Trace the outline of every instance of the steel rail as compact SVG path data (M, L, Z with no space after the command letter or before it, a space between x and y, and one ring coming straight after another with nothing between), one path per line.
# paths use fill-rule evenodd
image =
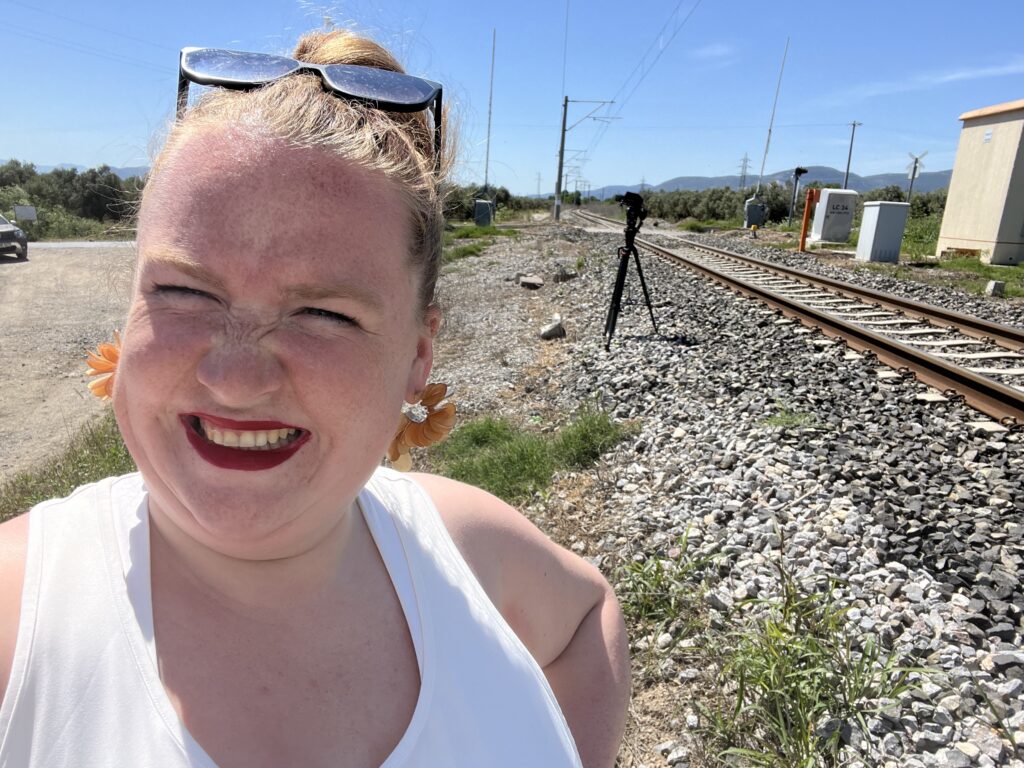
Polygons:
M934 324L952 326L964 335L990 342L1016 352L1024 352L1024 328L1003 325L922 302L871 289L797 269L777 264L702 243L678 236L679 241L695 249L704 250L784 276L824 286L855 299L875 304ZM578 212L588 218L611 225L620 223L595 214ZM637 242L650 249L659 248L655 244L638 238Z
M670 260L683 265L733 290L756 297L785 314L814 327L830 337L842 339L855 351L873 354L880 362L897 370L909 370L922 382L946 394L953 392L971 406L1005 425L1018 428L1024 425L1024 392L952 364L932 355L821 311L788 297L779 295L765 288L726 274L660 246L637 238L638 244ZM582 217L593 221L599 218L589 214Z

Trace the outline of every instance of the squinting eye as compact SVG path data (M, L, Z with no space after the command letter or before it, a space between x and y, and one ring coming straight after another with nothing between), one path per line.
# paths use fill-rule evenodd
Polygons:
M156 284L154 287L154 293L162 293L190 295L199 297L215 299L212 295L200 290L185 286L165 284Z
M307 307L302 311L314 317L318 317L341 324L348 325L357 325L356 321L352 318L342 314L329 311L321 308Z

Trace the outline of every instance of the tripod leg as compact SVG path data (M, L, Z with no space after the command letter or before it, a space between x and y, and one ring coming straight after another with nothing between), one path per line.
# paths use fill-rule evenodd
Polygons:
M643 274L638 253L634 247L632 253L637 269L647 306L655 333L658 333L658 331L648 290Z
M605 346L606 351L608 350L614 333L621 304L621 300L629 261L626 249L620 247L619 252L620 262L615 285L609 310L606 321L605 332L606 341Z

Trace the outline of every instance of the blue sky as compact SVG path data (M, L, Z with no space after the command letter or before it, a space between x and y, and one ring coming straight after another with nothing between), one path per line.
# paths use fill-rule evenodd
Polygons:
M483 181L492 29L498 32L489 180L521 194L554 189L562 98L617 101L595 113L621 118L603 123L585 117L595 105L570 103L567 141L574 176L584 185L657 183L676 176L736 174L745 152L755 176L760 167L779 68L788 35L790 42L766 173L809 164L845 168L851 121L859 121L851 171L862 175L905 170L909 153L927 152L925 171L952 168L962 111L1024 98L1024 1L910 0L816 3L752 0L653 0L628 3L605 0L521 0L515 3L394 0L335 2L308 0L249 0L243 3L185 0L168 3L104 0L88 4L66 0L0 0L5 68L0 117L0 156L48 165L60 163L123 166L148 165L173 109L178 49L187 44L286 53L302 31L330 23L353 26L394 49L409 71L442 81L459 121L461 156L457 174L461 182Z

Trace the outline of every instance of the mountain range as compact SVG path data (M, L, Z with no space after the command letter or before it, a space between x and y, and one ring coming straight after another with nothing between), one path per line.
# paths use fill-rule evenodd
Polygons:
M656 191L671 191L684 190L701 191L706 189L726 187L739 188L743 179L738 175L712 177L698 176L678 176L656 185L643 185L643 190ZM846 187L860 193L891 185L898 185L905 189L909 183L906 172L861 176L851 173ZM845 172L826 166L808 166L806 174L800 178L801 186L815 181L825 185L831 184L842 185ZM927 192L948 187L952 170L921 172L914 184L914 191ZM629 191L640 191L641 184L629 185L612 185L590 190L590 194L603 199ZM766 185L774 182L785 184L792 180L793 168L764 176L762 183ZM757 181L756 175L747 175L746 186L753 186Z

